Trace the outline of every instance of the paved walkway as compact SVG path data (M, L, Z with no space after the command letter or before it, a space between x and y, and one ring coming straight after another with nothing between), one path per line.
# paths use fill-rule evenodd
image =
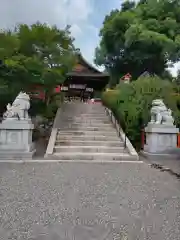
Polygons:
M138 164L136 163L106 163L102 164L94 163L22 163L20 164L0 163L0 239L5 240L11 239L15 240L107 240L142 240L146 239L157 240L180 240L180 181L166 172L162 172L149 166L145 163Z

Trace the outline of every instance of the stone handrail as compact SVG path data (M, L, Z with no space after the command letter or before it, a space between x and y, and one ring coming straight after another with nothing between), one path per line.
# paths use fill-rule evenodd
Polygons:
M58 122L61 112L62 108L59 108L56 114L56 115L52 129L50 138L48 144L47 149L45 155L45 157L49 157L48 156L53 154L54 146L55 146L56 138L58 130L57 126Z
M109 114L111 121L115 127L118 133L119 137L122 137L120 138L124 141L122 142L126 142L126 146L128 151L130 155L134 156L138 161L139 159L139 158L138 154L131 143L127 136L125 134L118 122L111 110L106 107L105 106L105 110L108 116Z

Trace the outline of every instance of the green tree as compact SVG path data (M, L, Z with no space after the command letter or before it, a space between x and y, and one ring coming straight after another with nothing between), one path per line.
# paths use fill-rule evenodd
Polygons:
M0 70L0 82L1 90L3 91L7 88L12 98L21 90L30 90L34 85L42 84L45 90L45 95L46 105L48 106L53 96L53 90L58 84L62 84L66 78L66 74L73 66L76 60L76 50L73 44L74 39L71 36L68 25L65 29L60 30L56 26L50 27L45 24L36 23L31 26L28 26L23 24L16 27L13 32L7 31L0 32L0 58L3 63ZM7 94L3 95L7 97Z
M98 65L104 65L112 75L120 77L128 72L132 74L134 80L145 71L162 76L169 63L173 64L180 59L180 30L179 32L180 24L180 3L176 0L168 1L170 0L147 0L145 1L140 1L137 5L132 2L127 2L123 3L121 10L114 10L107 16L105 18L103 26L100 32L101 41L99 47L97 47L96 52L95 63Z
M135 2L133 1L126 1L122 3L121 8L122 13L123 11L127 11L133 9L135 6Z
M175 80L175 82L178 84L176 85L180 85L180 70L178 70L177 76Z

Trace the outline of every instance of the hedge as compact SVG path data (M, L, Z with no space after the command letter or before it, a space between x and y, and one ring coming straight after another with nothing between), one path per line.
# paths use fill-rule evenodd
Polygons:
M127 134L130 140L137 150L141 149L140 148L141 128L145 126L149 122L150 118L150 111L152 100L159 98L163 99L166 106L172 110L176 125L179 127L180 125L180 112L178 108L180 105L180 98L178 92L178 87L169 81L163 80L157 77L142 77L137 80L129 84L122 83L118 85L114 91L107 91L102 94L102 100L105 106L111 109L124 130Z

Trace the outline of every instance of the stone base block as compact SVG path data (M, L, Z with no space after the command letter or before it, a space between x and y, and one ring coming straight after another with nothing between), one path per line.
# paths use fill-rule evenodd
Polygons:
M34 143L33 145L32 138L32 132L34 128L34 126L31 122L31 121L8 119L9 120L4 120L0 125L0 159L22 160L23 159L32 159L32 157L35 152Z
M163 152L159 153L152 153L145 151L141 151L140 154L145 157L147 158L160 157L164 157L162 158L166 157L168 158L172 157L172 154Z
M146 143L144 147L144 152L146 152L148 154L156 154L167 155L169 151L176 149L177 143L177 134L179 131L179 129L174 126L170 126L159 124L147 124L149 125L145 128L146 136Z
M173 149L169 150L168 150L161 152L155 153L151 153L144 150L143 149L140 153L140 155L148 159L158 159L164 161L162 160L169 159L180 159L180 149L176 148Z
M11 151L4 151L0 150L0 160L18 160L16 161L25 160L30 160L32 159L34 154L35 154L36 150L35 149L29 152L25 152Z

